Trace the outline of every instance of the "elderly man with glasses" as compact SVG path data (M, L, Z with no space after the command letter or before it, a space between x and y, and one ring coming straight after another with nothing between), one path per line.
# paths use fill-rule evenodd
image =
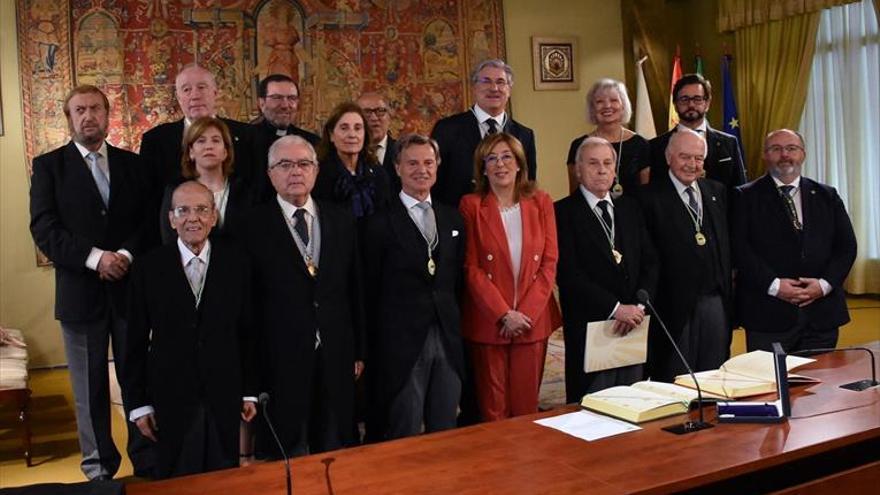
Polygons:
M314 148L303 137L286 136L277 140L268 150L268 175L275 191L275 198L253 209L241 233L241 239L251 260L254 276L253 286L261 392L267 392L271 398L268 409L285 453L292 456L334 450L354 443L352 422L355 379L363 372L363 338L364 320L363 295L355 221L350 209L313 198L311 194L319 171ZM258 457L280 458L280 454L266 423L262 421L258 424L256 453Z
M256 414L256 392L252 361L251 274L242 252L222 239L211 241L208 236L218 220L212 192L198 182L188 180L174 190L168 218L178 235L176 243L165 245L133 264L128 316L129 330L121 372L124 401L130 412L129 418L144 436L156 443L157 456L156 477L165 478L234 467L239 464L239 418L249 422Z
M838 339L838 328L850 320L842 285L856 257L857 244L852 225L841 199L834 188L802 176L802 169L806 156L803 137L793 130L781 129L769 133L765 139L763 158L768 172L759 179L736 189L732 225L734 259L737 270L737 310L746 332L748 350L771 350L772 342L780 342L786 351L835 347Z
M378 162L382 164L385 169L391 184L392 192L398 192L401 188L400 179L397 175L395 168L396 140L390 135L391 119L391 108L383 95L373 92L368 92L361 95L356 102L361 108L366 118L366 123Z
M736 137L710 127L706 117L712 100L711 83L699 74L686 74L674 84L672 96L674 105L679 118L679 123L667 132L650 141L651 181L666 181L668 167L665 158L665 151L672 135L684 129L689 129L703 136L707 144L707 152L704 164L706 178L715 180L725 185L730 193L734 187L744 184L746 180L745 168Z

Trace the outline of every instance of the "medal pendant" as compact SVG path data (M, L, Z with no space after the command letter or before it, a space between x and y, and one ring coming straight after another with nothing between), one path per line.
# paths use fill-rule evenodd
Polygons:
M618 250L614 249L612 249L612 254L616 263L619 264L622 262L623 256Z
M699 246L703 246L706 244L707 240L705 236L702 232L697 232L695 235L696 244Z
M612 192L618 194L622 194L623 192L623 188L621 184L619 183L617 183L613 185Z
M436 270L436 265L433 259L434 258L429 258L428 262L427 263L427 267L429 274L433 276L435 274Z
M317 268L312 262L308 262L310 263L307 263L307 270L308 272L312 277L316 277L317 273Z

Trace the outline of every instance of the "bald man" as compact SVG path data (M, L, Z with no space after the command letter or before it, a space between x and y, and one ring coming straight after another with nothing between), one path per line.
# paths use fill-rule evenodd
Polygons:
M757 180L736 189L732 227L737 278L737 302L738 314L746 330L748 350L771 350L773 342L780 342L788 352L814 348L836 347L839 327L850 320L842 286L856 257L857 243L850 220L841 199L834 188L802 176L802 169L806 156L803 137L793 130L781 129L769 133L765 139L763 155L767 173Z
M640 196L648 228L660 259L660 274L655 305L688 362L695 371L717 368L728 358L731 332L730 318L731 268L727 215L726 186L713 180L702 178L707 146L703 136L683 128L671 136L665 154L668 170L663 177L655 177ZM660 329L652 325L649 336L648 372L654 380L667 381L687 371Z

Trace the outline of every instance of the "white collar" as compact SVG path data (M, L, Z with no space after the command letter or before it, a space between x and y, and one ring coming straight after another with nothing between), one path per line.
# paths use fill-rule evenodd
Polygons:
M591 210L595 210L600 200L607 200L609 204L613 207L613 203L611 195L607 191L603 197L598 197L591 192L582 185L579 185L579 189L582 194L588 203Z
M79 143L75 141L73 141L78 150L85 160L86 156L92 152ZM102 157L106 159L108 158L107 153L107 145L106 141L102 141L101 147L97 151Z
M492 119L496 121L498 125L498 130L501 131L506 120L506 112L504 111L496 116L492 116L485 111L478 105L475 104L473 107L473 111L477 119L480 124L484 123L488 119Z
M210 239L206 240L205 244L199 254L195 255L183 242L178 236L177 244L181 257L182 264L184 267L188 265L191 260L196 257L200 258L206 267L208 265L210 258L210 252L211 248Z
M189 117L184 117L184 129L186 129L194 122L188 118ZM213 118L218 118L215 113L215 115L210 116Z
M668 175L677 191L680 196L684 194L688 186L681 182L673 173L671 169L668 170ZM693 180L695 181L690 185L695 191L699 195L700 191L697 180Z
M399 197L404 205L408 210L411 209L418 204L423 202L409 195L402 190L399 193ZM424 201L428 203L428 204L432 204L430 193L429 194Z
M299 209L305 209L313 218L317 218L317 208L313 199L310 194L305 204L301 207L298 207L287 201L277 194L276 198L285 215L288 219L293 217L294 213Z
M785 184L777 178L771 174L769 174L773 180L777 188L780 188L781 186L788 185L794 186L794 189L797 190L799 189L801 178L800 174L789 184Z
M706 118L703 118L701 124L694 129L692 129L684 125L679 122L677 125L677 130L683 130L685 129L700 133L705 138L708 130L708 126Z
M383 138L383 139L378 142L376 146L377 146L377 148L387 149L388 138L388 134L386 133Z

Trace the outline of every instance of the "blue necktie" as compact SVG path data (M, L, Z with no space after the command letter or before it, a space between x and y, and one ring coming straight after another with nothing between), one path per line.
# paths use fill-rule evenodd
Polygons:
M89 164L90 170L95 182L105 207L109 205L110 184L107 177L98 164L99 153L95 152L90 152L86 157Z

